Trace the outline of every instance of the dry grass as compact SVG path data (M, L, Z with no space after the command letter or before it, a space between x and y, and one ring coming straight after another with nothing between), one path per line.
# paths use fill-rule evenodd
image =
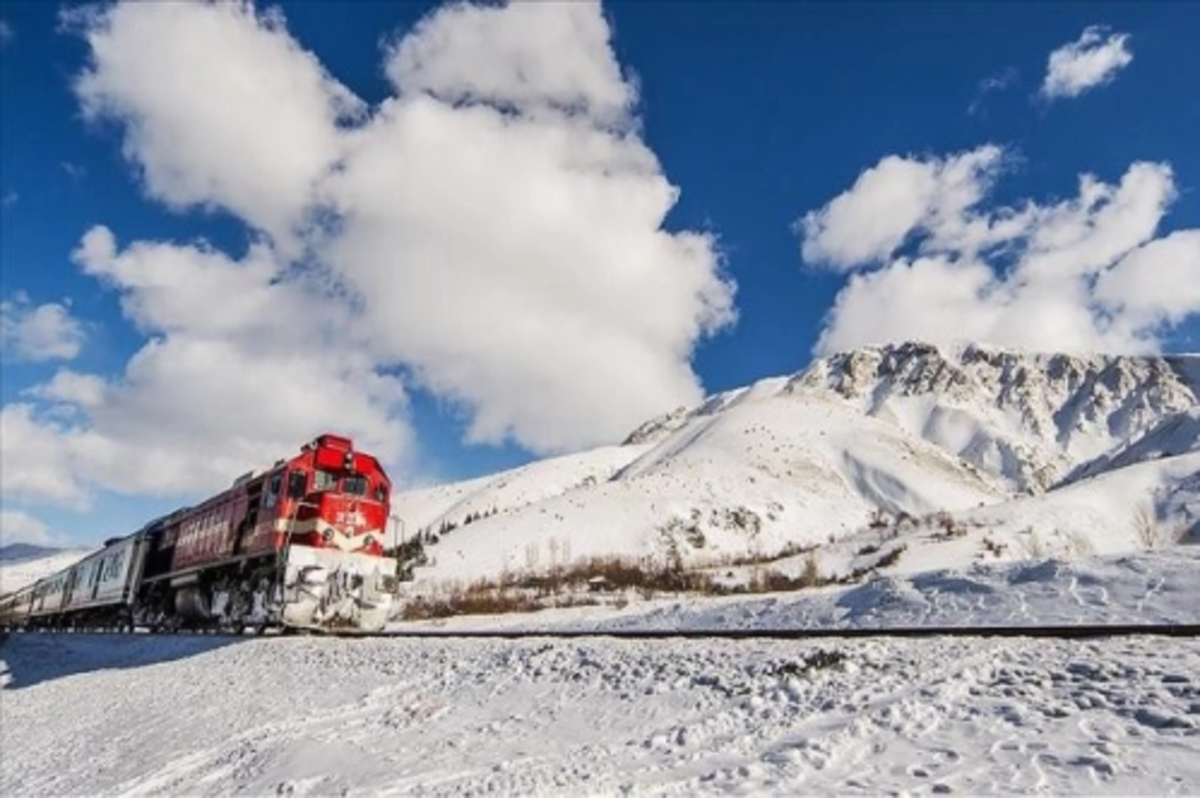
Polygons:
M929 518L929 523L937 528L933 535L934 540L948 540L964 536L968 533L964 524L958 523L948 511L940 511Z
M418 598L407 603L402 611L401 618L408 621L433 619L464 615L501 614L534 612L543 609L542 605L529 595L522 593L514 593L497 589L489 589L483 590L470 589L466 591L453 593L443 598Z
M998 558L1002 557L1007 548L1007 544L995 541L990 537L984 537L982 543L984 549L994 557Z
M829 584L832 580L822 576L815 553L810 551L800 575L792 576L773 569L758 569L747 584L722 585L708 572L653 565L647 561L615 556L593 558L547 573L531 575L503 574L499 580L479 580L466 587L449 588L443 595L415 598L405 605L399 616L404 620L415 621L467 615L535 612L548 607L600 605L598 594L611 594L618 605L627 605L629 592L635 592L648 601L661 593L686 593L711 596L793 591Z
M1154 507L1148 502L1138 506L1134 513L1132 522L1137 542L1143 549L1148 551L1160 548L1167 543L1168 537L1158 522Z

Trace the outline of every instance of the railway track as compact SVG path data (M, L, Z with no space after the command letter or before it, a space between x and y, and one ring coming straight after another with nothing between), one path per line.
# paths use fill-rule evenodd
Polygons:
M530 628L524 629L462 630L421 628L368 632L304 629L270 630L269 636L305 635L338 638L371 639L485 639L503 640L542 639L715 640L781 640L950 637L1087 639L1142 636L1155 636L1184 638L1200 636L1200 623L1173 624L1102 624L968 627L962 626L867 628L690 629L682 630L656 629L571 630ZM128 632L40 630L15 630L11 632L0 631L0 644L10 635L86 635L101 634L131 636ZM218 631L197 630L165 634L135 632L132 636L158 637L195 636L239 638L245 636Z
M1139 636L1200 637L1200 624L1122 624L1118 625L1076 625L965 627L958 626L926 627L786 629L714 629L660 630L642 629L620 630L539 630L535 629L471 630L408 629L371 633L331 633L337 636L383 638L401 638L515 639L538 638L579 639L584 638L647 639L669 639L790 640L848 638L990 637L1011 637L1072 639Z

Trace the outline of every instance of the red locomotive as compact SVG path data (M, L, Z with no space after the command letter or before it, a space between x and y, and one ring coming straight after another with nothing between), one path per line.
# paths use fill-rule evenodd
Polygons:
M102 549L66 569L0 600L0 626L117 626L172 630L181 628L262 629L272 626L377 630L385 625L395 597L397 561L383 555L391 490L390 480L375 457L355 450L350 439L326 433L303 447L297 456L277 462L267 471L240 476L227 490L199 504L156 519L131 535L109 540Z

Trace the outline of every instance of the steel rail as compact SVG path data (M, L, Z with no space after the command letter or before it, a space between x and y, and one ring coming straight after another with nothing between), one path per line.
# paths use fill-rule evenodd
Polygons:
M486 640L559 639L680 640L794 640L924 638L938 637L1087 639L1144 636L1157 636L1181 638L1200 637L1200 623L1155 623L1151 624L1094 624L1027 626L963 626L816 628L714 629L549 629L528 628L498 629L441 629L433 628L397 629L373 632L298 628L268 629L269 637L301 636L352 639L439 639ZM183 636L222 637L237 639L258 637L250 634L237 635L219 630L197 630L162 633L85 630L21 629L0 632L0 641L12 635L95 635L164 638Z
M956 626L871 628L867 627L841 628L691 629L540 629L534 628L481 630L421 629L404 629L370 632L320 631L313 635L399 639L411 638L508 639L556 638L562 639L603 638L639 640L679 639L786 640L853 638L983 637L1080 639L1091 638L1144 636L1200 637L1200 623L1172 624L1097 624L1029 626L990 626L980 627Z

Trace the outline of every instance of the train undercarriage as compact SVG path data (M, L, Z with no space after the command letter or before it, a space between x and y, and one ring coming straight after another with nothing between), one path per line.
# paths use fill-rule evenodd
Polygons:
M28 617L22 627L82 631L215 632L239 634L249 630L260 634L270 629L298 629L323 632L376 632L385 627L395 599L394 560L339 551L293 546L284 558L272 553L180 575L170 575L143 583L140 595L124 602L39 617Z

